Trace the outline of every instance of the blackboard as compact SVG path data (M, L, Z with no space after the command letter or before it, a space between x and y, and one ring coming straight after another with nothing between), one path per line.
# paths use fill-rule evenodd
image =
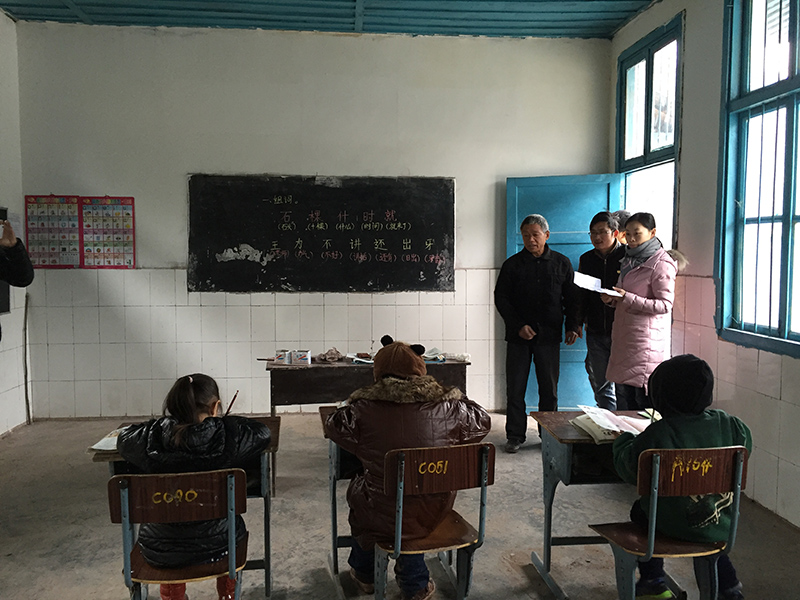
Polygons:
M347 177L280 175L196 175L189 178L189 252L187 282L189 291L255 292L259 291L320 292L454 291L454 229L455 183L453 178L412 177Z

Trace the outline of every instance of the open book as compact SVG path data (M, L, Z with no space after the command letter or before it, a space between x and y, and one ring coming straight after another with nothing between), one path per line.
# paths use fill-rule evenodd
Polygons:
M110 432L95 444L88 448L87 452L117 452L117 439L121 431L125 430L125 427L121 427Z
M606 409L590 406L578 405L585 412L569 422L580 431L590 435L597 444L613 442L622 432L628 432L638 436L653 420L649 418L639 418L616 414Z

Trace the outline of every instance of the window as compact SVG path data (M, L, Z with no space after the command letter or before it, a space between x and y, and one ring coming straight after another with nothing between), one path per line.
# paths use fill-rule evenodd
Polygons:
M717 266L721 285L717 325L724 339L777 352L800 356L800 210L796 200L796 188L800 180L800 80L797 51L800 0L735 0L726 13L726 51L727 77L723 77L726 105L723 109L723 147Z
M675 177L678 148L682 15L678 15L668 24L654 31L620 55L618 63L617 118L617 171L624 174L625 208L631 212L646 211L654 214L659 237L666 248L672 248L675 201Z
M679 63L682 17L678 16L667 25L653 32L620 55L618 69L618 119L617 128L618 140L617 171L624 172L675 159L678 127Z

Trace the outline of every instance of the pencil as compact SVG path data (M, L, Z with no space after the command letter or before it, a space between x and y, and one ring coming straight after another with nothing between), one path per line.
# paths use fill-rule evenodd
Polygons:
M239 391L240 390L237 390L234 395L224 415L225 416L227 416L230 412L233 405L238 395Z

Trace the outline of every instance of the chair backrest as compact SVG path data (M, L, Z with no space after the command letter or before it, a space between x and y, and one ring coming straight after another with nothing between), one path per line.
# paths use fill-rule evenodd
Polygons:
M639 457L638 470L638 494L643 495L652 495L652 478L654 457L659 456L658 497L699 495L734 492L737 484L737 455L741 456L742 465L741 480L741 487L745 486L746 480L747 450L742 445L729 447L682 449L652 449L642 452Z
M122 491L127 490L127 503L128 519L130 523L171 523L224 518L228 516L228 504L229 474L233 479L235 494L234 510L237 515L246 512L246 475L242 469L226 469L213 471L170 474L117 475L108 480L108 493L111 522L123 523L123 512Z
M731 520L727 541L723 552L730 552L735 541L738 525L740 494L745 481L748 452L742 445L728 447L680 449L651 449L640 453L638 467L638 494L650 496L647 552L641 560L649 560L653 555L657 524L657 504L660 497L732 493Z
M422 448L410 448L391 450L384 457L384 493L390 496L395 496L397 488L397 479L391 475L398 473L398 464L403 464L402 485L403 495L412 495L436 493L481 487L483 482L482 461L486 459L486 485L492 485L494 481L495 447L490 442L464 445Z

